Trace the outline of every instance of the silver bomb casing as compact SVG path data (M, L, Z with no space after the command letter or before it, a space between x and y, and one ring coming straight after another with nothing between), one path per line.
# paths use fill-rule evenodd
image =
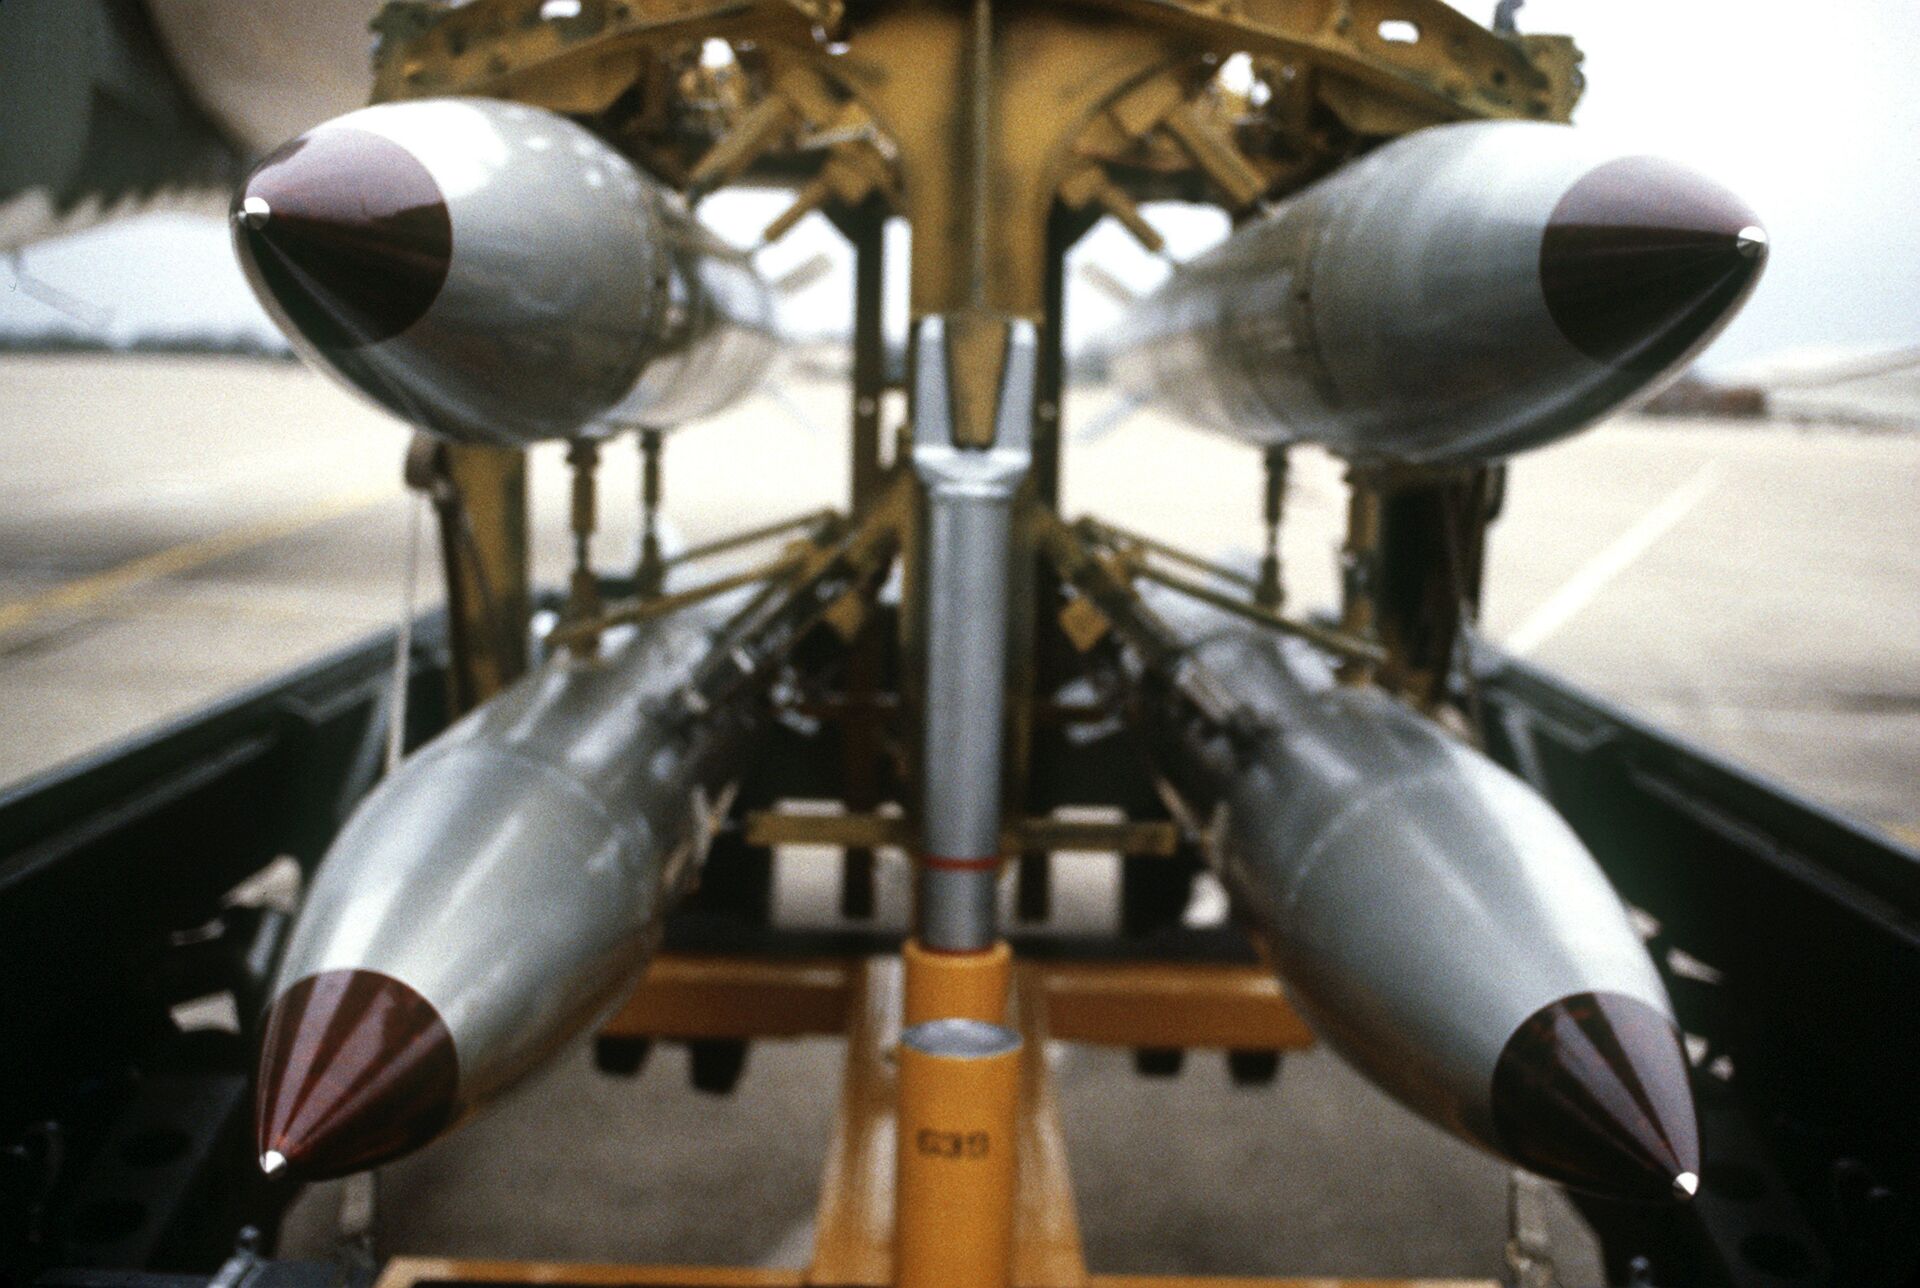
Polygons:
M1306 643L1253 628L1165 591L1142 596L1187 644L1182 658L1234 696L1262 733L1247 749L1210 745L1177 720L1154 722L1149 737L1175 783L1200 784L1217 865L1238 906L1257 925L1292 996L1320 1034L1370 1080L1429 1120L1478 1145L1577 1185L1615 1194L1664 1198L1698 1174L1698 1148L1685 1067L1666 993L1617 895L1583 844L1547 802L1507 771L1379 690L1343 686ZM1617 1073L1628 1105L1641 1097L1651 1104L1627 1129L1630 1142L1563 1122L1568 1087L1551 1088L1562 1060L1609 1047L1615 1034L1590 1041L1566 1001L1592 998L1592 1005L1650 1033L1622 1040L1637 1049L1593 1057L1585 1073L1604 1083ZM1527 1033L1548 1027L1548 1051L1531 1050Z
M755 742L756 719L734 707L689 723L672 700L713 648L739 594L646 625L601 661L559 657L465 718L408 760L357 809L318 868L277 976L261 1062L258 1145L300 1174L319 1177L358 1170L420 1145L491 1099L632 988L658 941L662 917L698 867L721 801Z
M1450 462L1494 459L1559 438L1662 386L1727 323L1757 281L1766 238L1751 210L1721 188L1669 161L1614 153L1573 127L1521 121L1432 126L1386 144L1239 228L1220 246L1178 269L1159 290L1133 307L1105 344L1113 377L1131 397L1164 405L1196 424L1264 445L1309 440L1351 459Z
M305 358L415 426L451 440L512 445L605 432L635 423L664 429L716 413L753 388L768 371L776 348L771 295L746 256L708 233L673 194L579 124L544 109L486 99L431 99L369 107L323 123L267 157L240 187L232 206L235 250L258 297Z

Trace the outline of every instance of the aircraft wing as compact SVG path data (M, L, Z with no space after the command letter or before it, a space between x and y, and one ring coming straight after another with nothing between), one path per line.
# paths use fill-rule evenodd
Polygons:
M172 205L220 209L248 162L272 143L364 102L370 89L367 24L376 7L371 0L324 0L287 6L211 0L7 0L0 13L0 120L26 127L0 131L0 250L8 250L120 216Z

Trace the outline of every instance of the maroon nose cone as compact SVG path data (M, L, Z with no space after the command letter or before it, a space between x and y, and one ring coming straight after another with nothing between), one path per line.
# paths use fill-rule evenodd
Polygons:
M1620 158L1595 169L1574 184L1556 205L1542 239L1539 277L1549 312L1565 337L1584 354L1614 368L1648 374L1664 370L1709 336L1753 288L1766 256L1766 236L1753 212L1731 193L1678 165L1653 157Z
M1698 1186L1699 1154L1697 1125L1683 1049L1673 1023L1647 1003L1614 993L1586 993L1568 997L1539 1010L1514 1033L1497 1063L1492 1089L1492 1109L1499 1142L1514 1160L1552 1180L1608 1197L1654 1201L1690 1198Z
M446 1128L453 1120L459 1067L451 1035L435 1009L412 988L386 975L362 970L333 970L304 978L286 990L269 1011L256 1091L256 1134L263 1170L304 1179L336 1177L377 1165L425 1144Z
M444 196L427 170L408 150L381 136L349 127L320 129L277 150L256 168L235 198L232 211L236 249L257 295L280 322L329 353L392 338L417 322L434 302L446 278L452 247L450 218Z

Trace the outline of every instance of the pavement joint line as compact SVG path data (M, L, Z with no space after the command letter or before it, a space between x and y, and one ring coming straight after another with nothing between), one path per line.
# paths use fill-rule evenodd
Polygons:
M1146 401L1122 394L1114 398L1102 408L1099 414L1086 422L1071 438L1078 444L1083 445L1094 443L1107 437L1131 420L1135 414L1148 408Z
M51 615L79 610L144 584L184 573L249 549L281 539L398 496L391 486L340 493L271 519L237 526L198 540L181 543L88 576L69 581L27 597L0 604L0 636Z
M1722 480L1718 462L1709 461L1577 570L1530 613L1503 641L1506 651L1521 657L1530 655L1562 629L1617 578L1718 488Z

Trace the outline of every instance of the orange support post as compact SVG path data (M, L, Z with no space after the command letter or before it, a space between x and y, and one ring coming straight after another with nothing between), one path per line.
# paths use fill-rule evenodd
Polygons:
M1004 939L983 952L947 953L924 948L917 940L909 939L902 949L905 963L905 1024L910 1026L937 1019L960 1018L1001 1025L1006 1021L1013 953Z
M899 1123L897 1147L895 1266L897 1288L1008 1288L1012 1279L1017 1158L1016 1120L1021 1066L1022 1038L1011 1029L975 1020L941 1019L910 1027L903 1033L899 1050Z

